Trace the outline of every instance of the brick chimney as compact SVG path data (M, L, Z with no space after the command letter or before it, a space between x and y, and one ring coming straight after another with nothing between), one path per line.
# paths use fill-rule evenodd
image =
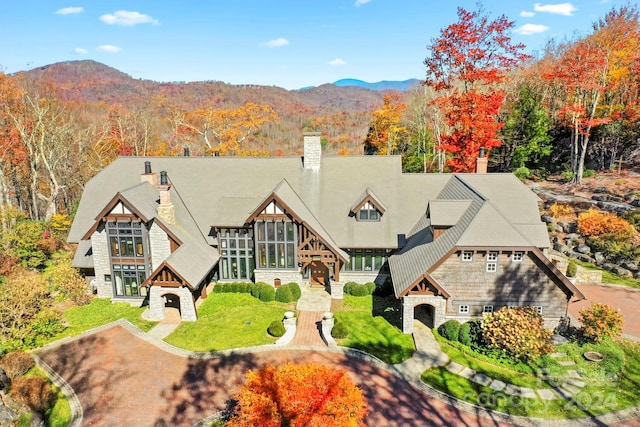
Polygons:
M322 153L320 134L319 132L304 132L304 145L303 164L303 168L312 170L317 171L320 169L321 159L321 151Z
M152 172L151 166L151 162L149 161L145 161L144 164L144 172L141 176L141 182L147 182L154 186L157 186L158 182L157 178L157 174Z
M158 186L160 197L160 202L157 210L158 214L158 217L170 225L176 225L175 214L175 210L171 200L170 192L172 185L168 180L167 171L160 171L160 183Z
M486 174L488 169L488 159L485 154L485 148L480 146L480 150L478 158L476 160L476 173L481 174Z

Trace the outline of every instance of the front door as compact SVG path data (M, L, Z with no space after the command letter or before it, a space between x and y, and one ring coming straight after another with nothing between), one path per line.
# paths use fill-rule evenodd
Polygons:
M329 270L327 266L323 262L319 261L311 261L311 284L319 284L324 285L328 284L329 279Z

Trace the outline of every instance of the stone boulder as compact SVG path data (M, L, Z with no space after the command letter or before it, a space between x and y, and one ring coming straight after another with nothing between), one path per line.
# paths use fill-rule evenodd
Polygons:
M577 246L576 251L582 254L587 254L591 253L591 248L587 245L583 243L581 243Z

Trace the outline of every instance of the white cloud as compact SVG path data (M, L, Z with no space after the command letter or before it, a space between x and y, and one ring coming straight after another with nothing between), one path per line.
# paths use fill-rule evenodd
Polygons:
M355 5L357 7L368 3L373 0L356 0Z
M122 49L119 47L111 45L102 45L97 48L98 51L100 51L112 53L117 53L121 51Z
M574 12L578 10L577 8L570 3L548 4L534 3L534 11L539 12L543 12L553 14L557 14L567 16L572 16Z
M339 58L337 58L333 60L328 62L329 65L335 66L339 66L346 65L346 62L343 60Z
M86 49L82 48L76 48L74 51L75 53L83 55L88 53L88 51Z
M530 35L542 33L548 30L550 28L546 26L539 24L526 24L514 29L514 32L523 35Z
M264 45L271 48L284 46L289 44L288 40L284 38L277 38L264 43Z
M56 11L55 14L63 15L76 14L81 13L85 10L84 9L83 7L65 7L67 8L63 8Z
M530 11L521 11L520 14L520 16L525 17L531 17L535 16L535 13Z
M107 14L100 16L99 20L105 23L111 25L131 26L141 24L148 24L158 25L159 22L148 15L133 11L119 10L121 11L116 11L112 14Z

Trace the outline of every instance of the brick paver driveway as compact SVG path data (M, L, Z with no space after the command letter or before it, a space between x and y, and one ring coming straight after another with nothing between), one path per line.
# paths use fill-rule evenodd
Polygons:
M428 395L390 373L355 358L335 353L289 350L262 352L208 359L187 358L167 352L136 336L123 327L118 325L41 352L39 356L69 383L78 396L84 412L83 426L189 426L223 409L243 381L245 372L267 363L276 363L289 360L299 362L312 361L346 368L354 377L366 396L370 411L366 421L369 426L481 426L503 425L494 420L460 410Z
M635 289L627 287L611 285L578 285L578 289L585 295L586 300L576 302L569 304L569 312L575 319L579 319L579 312L582 308L587 307L593 302L604 303L621 310L624 322L623 333L632 336L636 338L640 338L640 298L640 289Z

